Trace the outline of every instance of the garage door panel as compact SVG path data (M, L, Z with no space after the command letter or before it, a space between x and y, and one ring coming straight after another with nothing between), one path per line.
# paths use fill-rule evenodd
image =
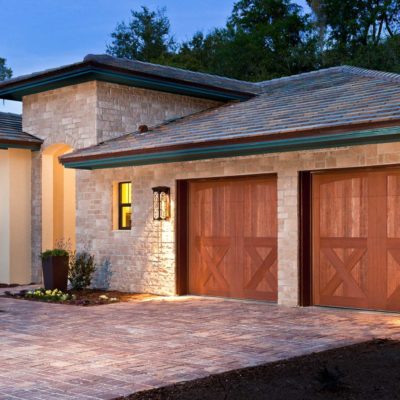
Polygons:
M400 174L393 175L392 173L387 176L387 238L400 238Z
M276 177L263 176L212 180L190 183L189 200L189 293L239 298L248 298L266 300L276 300L277 294L277 230Z
M316 216L319 221L319 229L321 237L335 237L339 238L348 237L366 237L368 230L367 218L368 208L367 182L365 177L356 178L352 176L345 180L342 175L335 180L331 178L327 181L324 176L318 176L315 183L320 188L315 193L314 199L318 203L318 215Z
M246 184L244 188L244 201L246 205L244 208L243 235L249 237L270 237L275 238L277 230L277 218L276 216L277 210L276 206L277 202L277 191L275 178L271 178L263 182Z
M400 206L400 174L398 170L381 170L313 175L313 294L314 304L386 310L400 310L400 242L399 238Z
M233 257L231 253L232 244L229 237L202 237L198 236L194 238L195 250L192 255L193 261L199 267L191 271L192 283L192 287L194 291L200 294L215 293L222 293L229 294L231 289L229 282L226 278L231 273L230 268Z
M277 301L277 246L276 239L259 238L245 238L244 251L245 249L243 274L244 288L244 297L257 299L262 298L273 301Z
M353 307L361 301L366 301L367 280L367 260L365 248L333 248L327 247L321 249L319 274L318 291L325 302L329 302L332 298L332 304L337 302L337 297L345 297L353 300L351 304Z

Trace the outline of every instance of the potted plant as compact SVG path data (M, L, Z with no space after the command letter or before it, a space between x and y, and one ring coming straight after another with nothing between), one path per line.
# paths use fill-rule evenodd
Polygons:
M69 261L69 253L67 250L60 248L56 248L52 250L47 250L41 253L43 275L44 281L44 286L46 290L52 290L57 289L63 292L67 290L68 279Z

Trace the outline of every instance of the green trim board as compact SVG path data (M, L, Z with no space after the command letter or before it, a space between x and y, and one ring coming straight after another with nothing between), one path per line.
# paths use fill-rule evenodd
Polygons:
M253 96L253 94L240 93L229 90L220 90L216 88L198 86L188 83L189 84L168 81L166 80L135 75L127 73L119 72L91 66L81 67L74 71L61 73L51 77L39 79L30 78L24 83L17 83L0 90L0 98L5 99L21 101L23 96L50 90L70 85L96 80L161 91L222 101L242 100L246 100Z
M181 150L157 152L157 148L151 153L145 153L122 156L105 155L101 158L73 161L61 160L65 167L79 169L99 169L165 163L206 159L252 155L267 153L289 152L294 151L327 148L400 141L400 127L393 128L383 128L361 131L315 136L302 137L286 139L255 142L249 143L231 144L216 146L191 148Z
M24 149L34 151L39 151L41 146L39 143L39 145L37 144L28 145L24 144L19 144L1 143L0 141L0 149L5 150L12 148L19 149Z

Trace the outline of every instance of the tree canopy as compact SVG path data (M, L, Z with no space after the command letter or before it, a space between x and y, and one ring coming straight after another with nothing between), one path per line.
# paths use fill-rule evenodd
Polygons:
M12 72L11 68L7 67L6 63L6 59L0 57L0 81L11 78L12 74Z
M112 44L107 46L107 52L118 57L141 60L142 61L157 62L174 50L174 43L173 39L170 35L170 23L165 14L165 9L159 9L155 11L150 11L148 7L143 6L140 11L131 10L132 18L128 23L122 22L117 25L116 30L110 35L113 39Z
M171 33L170 24L165 9L152 11L145 7L133 12L129 21L118 24L115 31L111 34L112 42L107 48L108 53L116 56L153 62L222 75L240 79L258 81L343 64L355 65L368 68L400 72L400 0L307 0L312 12L307 14L301 6L291 0L238 0L235 4L225 26L216 28L207 33L197 32L189 40L176 44Z

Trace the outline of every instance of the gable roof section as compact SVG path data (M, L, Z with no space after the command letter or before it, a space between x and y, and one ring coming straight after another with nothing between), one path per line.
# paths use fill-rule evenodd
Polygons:
M155 127L143 134L135 132L101 144L73 152L63 157L62 162L67 166L78 168L101 168L105 167L175 161L236 155L254 154L271 151L287 151L306 148L327 147L360 143L400 140L400 75L378 72L343 66L259 83L261 94L245 102L228 104Z
M26 133L22 132L22 116L17 114L7 113L0 112L0 149L15 148L23 148L33 150L39 150L42 143L42 140L36 137Z
M23 96L74 84L95 80L103 81L174 93L223 101L240 100L245 100L260 92L260 88L256 83L246 82L214 75L154 64L144 62L118 58L106 55L92 55L88 54L81 62L10 79L0 83L0 99L21 100Z

